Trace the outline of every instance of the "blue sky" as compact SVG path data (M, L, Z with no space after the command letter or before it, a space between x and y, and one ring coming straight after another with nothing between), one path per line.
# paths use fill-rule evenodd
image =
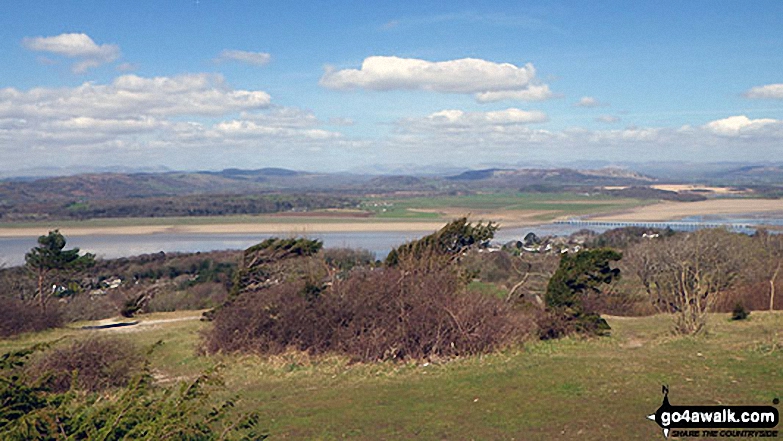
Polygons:
M400 1L383 5L367 2L226 2L194 0L177 2L19 2L6 4L0 18L0 175L22 174L35 168L84 169L103 167L193 169L280 167L332 171L421 166L522 166L533 161L555 164L588 160L608 161L783 162L783 1L461 2Z

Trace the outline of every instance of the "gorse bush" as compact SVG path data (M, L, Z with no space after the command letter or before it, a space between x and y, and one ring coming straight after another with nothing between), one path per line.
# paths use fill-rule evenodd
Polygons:
M252 292L246 292L232 303L216 312L212 329L204 335L204 349L208 352L251 352L263 354L276 354L290 348L315 354L334 353L346 355L358 361L421 359L484 353L525 338L531 330L530 319L501 300L473 292L466 292L453 270L414 272L386 268L354 272L346 280L339 280L314 295L304 282L282 284Z
M152 441L167 439L200 441L223 440L259 440L267 437L257 429L259 418L257 414L235 414L233 400L214 403L211 394L223 384L214 370L205 372L192 382L169 388L159 388L154 385L146 362L124 386L109 393L78 393L72 389L64 392L51 391L41 381L32 381L22 374L30 354L43 348L39 347L0 355L0 440L113 440L128 439Z

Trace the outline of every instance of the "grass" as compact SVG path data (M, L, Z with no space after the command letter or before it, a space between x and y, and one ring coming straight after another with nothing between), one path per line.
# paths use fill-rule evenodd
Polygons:
M365 201L361 208L373 212L377 218L392 219L429 219L441 217L437 210L458 209L484 211L546 211L547 213L539 215L540 220L549 220L566 215L583 215L629 208L649 203L632 199L615 198L607 195L588 195L568 193L485 193L472 195L433 197L420 197L401 199L376 199Z
M669 385L672 404L771 404L773 398L783 396L783 313L753 312L748 321L730 322L727 314L710 316L709 333L694 337L671 336L669 316L633 318L607 317L613 329L611 337L587 340L575 339L530 343L524 347L489 355L435 363L407 363L351 364L339 357L313 359L297 352L270 358L251 356L197 356L194 352L198 344L198 332L209 324L195 320L175 321L143 327L124 335L145 346L163 339L163 346L153 353L152 364L163 379L191 378L208 366L223 362L227 396L239 395L241 408L258 410L273 439L596 439L663 439L659 427L644 418L661 405L661 384ZM71 338L88 331L61 329L0 341L2 351L60 337ZM198 316L197 311L145 316L142 320Z

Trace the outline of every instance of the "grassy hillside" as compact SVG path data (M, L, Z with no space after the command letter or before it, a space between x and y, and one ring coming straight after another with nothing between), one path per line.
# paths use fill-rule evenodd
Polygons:
M696 337L674 337L669 333L670 317L658 316L639 318L607 318L613 328L612 337L589 340L568 339L548 342L535 342L508 352L438 363L394 364L350 364L340 358L313 360L299 353L270 358L225 356L205 357L196 355L199 331L210 324L198 321L198 311L141 316L142 324L116 332L146 346L163 339L163 346L154 352L152 363L161 381L168 382L191 378L208 366L223 362L228 396L238 395L242 398L241 407L258 410L273 439L641 439L663 439L658 426L644 418L661 404L660 384L669 384L671 404L771 404L773 398L783 396L783 313L754 312L746 322L730 322L727 315L712 315L708 334ZM93 331L62 329L0 341L0 352L65 336L65 341Z

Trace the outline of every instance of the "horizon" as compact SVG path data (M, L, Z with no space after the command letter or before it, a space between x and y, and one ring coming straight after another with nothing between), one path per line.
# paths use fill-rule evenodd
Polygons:
M371 6L340 3L324 7L305 2L261 3L196 1L159 4L148 1L114 5L89 2L25 2L0 17L0 36L6 68L0 75L0 176L11 177L47 170L75 171L95 169L205 171L275 167L316 172L345 172L394 170L515 168L537 165L681 163L707 167L718 163L781 164L783 156L783 4L779 2L601 2L491 2L480 5L409 2Z

